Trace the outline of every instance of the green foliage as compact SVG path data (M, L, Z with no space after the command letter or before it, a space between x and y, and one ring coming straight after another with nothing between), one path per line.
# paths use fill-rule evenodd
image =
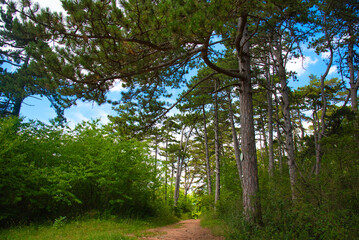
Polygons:
M61 216L57 218L56 218L53 224L53 227L58 228L62 227L62 225L63 227L66 221L66 216Z
M263 165L259 169L260 185L260 196L262 207L263 226L250 225L244 219L242 213L241 195L239 191L226 187L222 188L221 198L214 212L210 207L204 216L204 225L218 231L218 229L226 229L218 232L223 234L229 239L357 239L359 235L358 227L359 221L359 194L359 163L357 139L356 116L349 108L343 107L333 112L328 119L328 128L327 135L322 139L323 149L322 170L320 175L314 175L310 173L314 160L314 149L313 140L309 136L304 143L304 148L298 156L297 162L301 167L302 175L297 184L298 198L292 202L288 173L277 170L273 177L269 176L267 170ZM206 197L202 197L202 204L205 205Z
M73 130L60 128L56 126L33 122L26 124L16 118L2 118L0 124L1 149L0 156L1 169L0 182L0 219L3 224L9 224L13 222L24 222L44 219L60 216L71 216L93 210L106 211L123 215L154 215L156 210L156 196L154 192L158 187L158 182L153 171L153 160L149 157L146 144L133 140L122 140L120 136L108 132L105 127L99 127L98 122L90 122L82 123Z
M137 239L146 236L145 230L151 228L173 223L173 221L167 221L161 218L153 218L145 220L120 218L112 216L107 218L103 218L79 219L71 221L61 222L61 227L55 227L52 225L35 225L16 227L4 230L0 230L0 239L13 240L20 240L24 239L31 240L56 239L79 240L122 240Z
M38 95L47 97L57 114L57 119L61 121L65 121L64 114L64 108L69 107L72 101L71 97L65 97L64 92L60 95L59 91L65 87L61 86L57 82L49 78L47 70L42 71L35 60L29 55L28 48L36 42L40 42L37 37L30 37L24 33L24 29L39 33L34 28L29 26L24 28L15 14L14 6L11 2L7 7L2 3L0 10L0 20L1 24L0 29L0 117L12 115L13 116L19 116L20 110L24 100L29 96Z

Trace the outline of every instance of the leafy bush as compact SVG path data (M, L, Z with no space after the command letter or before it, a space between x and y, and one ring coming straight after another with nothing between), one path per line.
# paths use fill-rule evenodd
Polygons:
M153 160L149 156L146 144L133 140L124 140L115 133L109 132L108 128L99 126L97 122L85 122L77 126L74 130L61 128L53 125L46 125L36 122L25 124L17 118L0 119L0 165L1 169L0 182L0 220L2 224L9 224L14 222L53 219L59 216L71 216L87 212L91 210L107 211L123 215L151 215L155 213L155 206L156 196L154 192L159 185L153 170Z

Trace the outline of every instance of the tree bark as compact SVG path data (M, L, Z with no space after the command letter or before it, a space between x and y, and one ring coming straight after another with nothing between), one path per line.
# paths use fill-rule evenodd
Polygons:
M274 162L273 143L273 109L272 90L273 86L272 85L271 78L270 80L269 65L266 71L266 75L267 83L266 81L267 89L267 101L268 121L268 170L269 176L273 176L274 168Z
M326 70L322 76L321 75L320 83L322 106L322 113L320 121L320 123L319 124L319 120L317 115L318 123L318 132L317 141L316 156L316 160L315 175L319 175L320 170L320 166L322 157L322 153L321 148L322 147L321 140L325 133L326 126L325 123L325 117L327 109L327 103L325 95L325 79L329 73L333 60L333 50L329 36L327 30L327 26L325 25L324 30L326 39L330 54L330 58ZM324 14L324 25L325 23L326 25L326 14Z
M231 124L232 136L234 148L235 158L239 177L242 183L242 174L241 153L239 145L239 143L236 130L235 127L233 110L232 106L232 102L231 98L230 91L228 91L229 115L230 122Z
M280 73L281 84L282 104L282 109L284 118L285 126L286 144L286 148L288 159L289 174L292 194L292 200L296 200L296 192L295 188L296 182L296 171L295 160L294 145L292 129L292 125L290 112L289 105L289 99L287 83L284 66L279 68L281 68Z
M165 162L166 162L165 165L165 181L164 198L164 199L167 204L167 196L168 180L168 172L167 174L168 170L168 138L166 138L165 153L166 151Z
M185 131L186 126L182 129L181 133L180 150L180 152L177 163L177 169L175 186L174 199L174 206L176 207L178 202L179 196L180 182L182 170L182 166L185 158L185 154L187 150L189 138L190 138L193 128L192 126L187 136L186 137L185 145L183 148L184 129Z
M279 167L281 174L283 170L283 164L282 155L283 157L282 150L282 142L281 138L282 138L280 127L279 112L279 100L277 94L275 94L276 113L276 128L277 134L279 157L278 162L279 160Z
M209 152L208 143L207 126L206 114L205 110L205 106L203 105L202 104L203 116L204 133L205 147L206 163L207 181L208 195L211 195L212 193L211 172L210 165Z
M258 173L255 138L254 124L253 111L252 92L250 70L249 36L247 21L247 15L243 15L238 20L238 33L236 37L236 48L238 56L239 67L239 71L243 76L240 82L241 86L240 91L240 114L242 150L243 156L242 167L243 181L242 185L243 193L243 206L245 219L249 222L262 224L261 211L261 207L259 195Z
M357 113L358 112L357 95L358 90L359 86L359 71L358 74L357 79L355 79L354 64L354 41L353 43L354 33L353 26L350 24L348 27L349 38L348 51L348 56L347 60L349 69L350 89L350 93L351 105L353 111Z
M284 117L286 142L285 140L286 145L286 149L288 160L289 173L291 188L292 196L292 200L296 200L296 192L295 188L296 182L296 167L295 160L294 143L293 136L292 123L290 111L289 92L287 84L287 79L286 74L285 65L282 54L283 54L282 49L281 40L278 36L277 42L274 47L272 45L272 50L276 59L277 65L277 71L280 82L281 87L280 89L282 101L281 101L283 117Z
M263 114L260 114L260 118L259 121L262 134L263 139L263 143L266 155L268 156L269 155L268 152L268 145L266 133L265 126L265 124L263 120L265 118L261 115ZM265 161L265 159L262 160Z
M215 204L219 201L220 195L220 148L219 137L219 133L218 110L218 91L217 93L218 85L218 80L215 80L215 87L214 106L214 121L215 141L215 152L216 172L216 179L215 198Z

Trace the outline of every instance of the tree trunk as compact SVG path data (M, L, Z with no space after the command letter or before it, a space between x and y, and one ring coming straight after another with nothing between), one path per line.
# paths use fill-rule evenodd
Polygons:
M24 98L22 97L16 97L14 101L14 105L13 110L11 114L14 116L19 117L20 115L21 106L23 102Z
M321 143L320 145L321 137L320 130L319 130L321 127L318 116L316 106L313 112L313 121L314 137L315 151L316 161L313 170L316 175L319 175L320 168L321 150Z
M259 121L261 126L260 126L262 134L263 139L263 143L266 155L268 156L268 145L266 133L265 126L265 124L263 120L265 118L261 115L263 114L260 114L260 118ZM265 160L264 158L263 160Z
M301 138L300 136L301 141L300 146L301 146L301 150L305 149L304 148L304 144L303 142L305 135L305 131L302 121L302 117L299 107L297 110L297 114L299 122L299 127L301 131Z
M219 201L220 195L220 150L219 137L219 133L218 110L218 94L217 90L219 86L218 85L218 80L215 80L215 84L214 109L214 121L215 141L215 152L216 172L216 179L215 198L215 204Z
M276 128L277 134L279 157L278 162L279 160L279 167L281 174L283 170L283 164L282 155L283 157L282 150L282 145L280 125L279 114L279 100L277 96L277 94L275 94L276 113Z
M269 67L268 65L268 69L266 70L266 74L267 84L266 82L267 88L267 101L268 121L268 172L270 176L273 176L274 168L274 162L273 143L273 112L272 87L272 83L270 78Z
M282 101L282 109L284 118L285 126L286 144L286 148L288 160L289 173L292 195L292 200L296 200L296 192L295 188L296 182L296 172L295 159L294 146L292 129L292 125L290 112L289 105L289 97L288 93L287 82L284 68L280 67L281 68L280 72Z
M236 48L238 55L239 71L243 76L240 82L241 83L240 96L240 114L242 150L243 156L242 167L243 181L242 185L243 195L243 200L244 216L248 222L257 223L262 224L261 211L261 207L259 195L258 173L255 138L254 123L253 113L252 92L250 72L249 33L248 35L247 14L238 18L238 33L236 38L239 42L236 41Z
M237 133L235 127L233 110L232 106L232 102L231 98L230 91L228 91L229 115L230 122L231 124L232 136L234 148L235 158L237 166L238 173L241 181L242 183L242 172L241 159L241 155Z
M209 154L208 142L207 129L205 106L203 105L202 104L203 116L204 133L205 145L206 165L207 176L207 180L208 194L211 195L212 193L211 175L210 163Z
M354 65L354 42L353 40L354 36L354 32L353 27L350 23L348 26L349 39L348 50L348 61L347 59L349 70L350 88L350 92L351 106L353 111L357 113L358 111L357 98L357 94L359 86L359 72L356 80L355 78Z
M175 168L174 163L174 159L172 159L171 164L171 171L170 186L170 197L173 193L174 196L173 187L174 174Z
M167 174L168 170L168 138L166 138L166 142L165 149L166 153L165 160L165 181L164 198L164 199L167 204L167 196L168 180L168 172Z
M185 131L186 126L182 129L181 133L180 150L180 152L177 163L177 169L175 186L174 199L174 206L176 207L178 202L179 196L180 182L182 170L182 166L185 158L185 154L187 150L189 138L190 138L193 128L192 126L186 138L185 146L183 148L184 129Z
M158 162L157 164L158 160L158 135L159 134L155 133L155 164L154 168L156 178L157 176L157 166Z
M180 152L177 161L177 167L175 184L174 197L174 206L176 207L177 205L179 196L180 180L182 169L182 154L183 156L182 148L184 135L184 131L186 127L187 126L184 126L181 131L180 149Z
M288 90L286 73L283 57L282 54L283 54L282 50L281 39L279 38L276 40L278 41L276 45L272 46L272 50L276 58L277 66L277 71L280 82L281 87L280 89L282 101L282 111L284 119L285 127L286 149L288 160L289 173L291 188L292 196L292 200L296 200L296 192L295 188L296 182L296 173L295 158L294 145L292 125L290 110L289 94Z

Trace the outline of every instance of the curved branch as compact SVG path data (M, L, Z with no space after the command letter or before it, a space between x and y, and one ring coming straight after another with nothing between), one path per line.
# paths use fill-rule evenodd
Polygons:
M222 68L218 66L212 62L210 60L208 57L208 51L209 41L209 37L203 47L205 48L201 51L202 60L203 59L207 66L219 73L221 73L228 76L241 79L245 77L244 76L240 74L233 71Z

